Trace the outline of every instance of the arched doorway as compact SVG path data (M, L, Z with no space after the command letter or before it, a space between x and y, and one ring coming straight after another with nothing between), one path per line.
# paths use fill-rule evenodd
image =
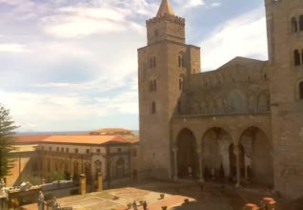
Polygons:
M272 150L272 146L270 141L264 131L257 127L250 127L245 130L241 136L240 142L244 149L245 169L245 179L254 183L264 185L268 187L273 187L273 167Z
M229 153L229 147L232 142L230 135L222 128L215 127L206 131L202 139L202 143L203 173L205 179L208 180L212 179L213 180L227 179L230 178L231 172L230 170L231 168Z
M179 134L177 138L177 146L178 150L177 155L177 161L178 177L181 178L196 178L196 176L198 172L198 161L196 141L195 137L193 133L193 132L188 129L183 129Z
M116 177L118 178L122 178L124 177L125 169L125 162L123 158L119 158L117 162L116 163Z

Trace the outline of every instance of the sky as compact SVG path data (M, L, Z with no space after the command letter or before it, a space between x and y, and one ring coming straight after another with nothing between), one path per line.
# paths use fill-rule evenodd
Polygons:
M88 131L101 128L112 127L121 127L135 130L139 130L137 72L137 49L146 45L146 34L145 21L155 16L162 0L0 0L0 103L9 110L13 119L19 127L19 132L66 131ZM214 70L225 63L237 56L249 57L263 60L267 60L267 48L265 14L263 0L170 0L176 15L186 18L186 35L187 43L201 47L201 53L202 71Z

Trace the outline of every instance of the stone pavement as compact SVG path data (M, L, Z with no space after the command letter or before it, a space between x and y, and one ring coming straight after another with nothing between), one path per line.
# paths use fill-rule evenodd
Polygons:
M167 209L182 210L230 210L240 210L247 201L257 203L266 194L258 193L250 193L233 189L232 187L226 187L210 185L206 185L202 193L199 187L196 183L183 183L161 182L154 182L130 187L108 190L101 192L93 193L82 195L71 196L59 199L58 201L62 207L73 207L73 210L123 210L127 209L127 204L135 202L138 204L142 201L147 201L149 210L161 210L163 206L167 206ZM23 206L23 209L29 210L33 210L37 209L37 205L35 204ZM164 194L164 198L160 199L160 194ZM139 205L138 210L144 209ZM185 198L189 201L185 203Z

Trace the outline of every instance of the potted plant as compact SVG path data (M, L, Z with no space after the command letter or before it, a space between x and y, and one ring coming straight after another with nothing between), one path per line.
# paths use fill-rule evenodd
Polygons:
M164 199L165 195L166 194L161 193L160 196L161 199Z

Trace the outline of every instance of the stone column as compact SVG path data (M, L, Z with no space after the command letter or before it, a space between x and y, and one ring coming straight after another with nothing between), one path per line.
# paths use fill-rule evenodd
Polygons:
M103 177L101 172L98 172L98 181L97 179L98 185L98 189L99 193L101 191L103 191Z
M174 173L173 180L176 181L178 180L178 169L177 156L178 148L174 147L173 149L174 161Z
M240 149L239 145L234 145L233 151L236 157L236 187L239 187L240 186L241 178L240 163Z
M275 210L275 206L276 202L273 198L268 197L264 197L262 200L262 205L264 206L261 206L268 210Z
M85 174L81 174L80 177L80 187L81 195L87 194L86 193L86 179Z
M250 203L246 204L243 208L243 210L258 210L259 209L257 205L255 204Z
M201 149L197 149L198 160L199 168L199 180L200 182L204 182L203 171L203 166L202 153Z

